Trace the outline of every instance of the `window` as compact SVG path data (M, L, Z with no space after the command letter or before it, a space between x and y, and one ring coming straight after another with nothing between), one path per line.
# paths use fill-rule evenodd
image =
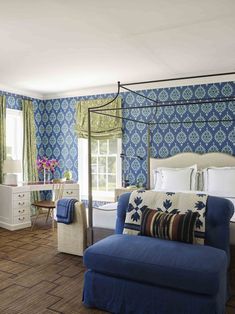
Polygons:
M23 137L23 120L22 111L17 110L7 109L6 112L6 142L7 158L11 158L15 160L22 160Z
M23 150L23 118L22 111L18 110L8 109L6 109L6 151L7 157L8 159L21 160L22 162ZM20 182L21 180L22 182L22 174L19 174L18 178Z
M114 191L116 187L121 185L121 160L120 156L121 148L121 139L108 139L106 140L92 140L91 145L91 152L92 184L93 198L96 200L102 200L113 201L114 195ZM88 190L88 163L87 159L88 151L88 140L84 139L79 139L79 178L81 190L82 198L87 198Z
M120 158L120 156L117 156L117 139L112 139L110 140L92 140L92 160L91 165L92 163L92 186L95 191L111 191L115 189L118 183L117 180L117 158Z

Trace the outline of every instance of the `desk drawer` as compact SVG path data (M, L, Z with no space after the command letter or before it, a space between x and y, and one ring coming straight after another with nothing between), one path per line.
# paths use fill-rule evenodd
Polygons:
M30 207L30 203L28 199L23 199L17 200L19 199L14 199L13 202L13 208L14 210L17 209L15 210L19 209L28 208Z
M63 197L66 198L72 198L79 199L79 192L78 190L74 190L70 189L72 190L68 189L65 189L63 193Z
M30 198L30 193L28 192L21 192L17 193L13 193L13 199L16 200L22 201L25 200L29 200Z
M26 214L26 215L15 216L13 219L13 223L15 224L19 224L23 223L30 222L30 216Z
M26 214L29 216L30 214L30 209L29 207L25 207L23 208L13 209L13 216L27 215Z

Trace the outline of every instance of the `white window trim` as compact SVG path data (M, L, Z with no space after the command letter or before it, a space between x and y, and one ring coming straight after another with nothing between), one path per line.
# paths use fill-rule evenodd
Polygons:
M18 118L19 116L21 120L21 124L20 122L22 129L22 138L20 139L22 143L22 147L23 145L23 114L21 110L7 108L6 111L6 116L9 115L17 117ZM14 135L15 138L18 143L19 135L17 131L17 130L16 128L16 133ZM22 156L18 156L18 158L17 158L14 156L13 155L13 159L18 159L22 160L23 156L23 154L20 155ZM11 126L7 125L7 122L6 124L6 129L11 128Z
M80 195L80 199L88 199L88 141L87 139L79 138L78 141L78 165L79 177ZM106 201L110 202L114 201L114 199L115 191L93 191L92 196L93 196L93 200L100 201ZM121 158L119 157L121 153L122 145L122 140L118 138L117 145L117 158L120 158L120 162L117 162L117 185L121 187Z
M10 125L8 125L7 116L11 115L9 116L16 118L16 120L14 121L17 125L15 129L15 133L13 135L14 140L12 145L18 147L18 149L13 149L12 154L10 157L7 153L7 158L11 158L15 160L20 160L22 163L23 157L23 114L22 110L13 109L9 108L6 108L6 132L9 132L7 131L13 127ZM22 172L17 174L18 178L18 182L22 182L23 180L23 174ZM21 134L19 134L19 128L21 128ZM6 145L8 144L7 142Z

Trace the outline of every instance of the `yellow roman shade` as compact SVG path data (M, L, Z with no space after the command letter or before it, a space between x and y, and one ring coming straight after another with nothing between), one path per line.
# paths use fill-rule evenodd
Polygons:
M112 109L114 110L103 111L103 113L113 115L116 117L111 117L104 115L93 113L91 113L91 134L92 138L99 140L113 138L118 138L122 137L122 114L120 109L117 108L121 108L121 99L119 96L118 98L105 107L99 109ZM92 108L101 106L106 104L112 100L112 98L99 98L101 99L79 101L77 104L76 121L75 131L78 135L78 137L83 138L88 138L88 108Z

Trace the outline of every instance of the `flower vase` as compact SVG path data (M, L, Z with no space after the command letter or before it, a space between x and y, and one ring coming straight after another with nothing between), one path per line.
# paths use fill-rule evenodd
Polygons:
M43 172L43 181L45 185L46 182L46 169L44 167Z
M43 180L44 184L48 182L50 182L50 172L48 171L44 168L43 173Z
M55 171L55 169L58 165L59 167L59 162L55 159L49 159L46 157L41 158L43 159L37 159L37 167L38 171L43 172L43 182L44 184L51 181L51 173L53 174ZM40 176L41 178L41 174L40 172Z
M46 179L48 180L46 180L49 184L50 180L50 171L47 171L47 178Z

